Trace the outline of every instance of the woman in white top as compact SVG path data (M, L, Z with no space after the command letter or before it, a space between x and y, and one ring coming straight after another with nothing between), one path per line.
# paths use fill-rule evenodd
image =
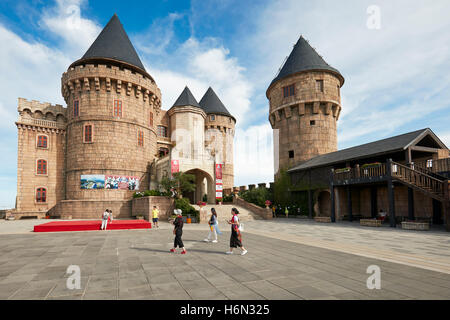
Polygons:
M231 226L231 231L230 246L230 250L225 254L232 254L233 248L235 248L239 247L242 251L241 255L245 255L248 251L243 247L242 243L241 234L239 228L239 220L238 216L239 212L236 208L233 208L232 211L233 216L231 220L227 222L232 225Z
M108 209L106 209L102 216L102 219L101 230L106 230L108 220L109 216L109 212Z

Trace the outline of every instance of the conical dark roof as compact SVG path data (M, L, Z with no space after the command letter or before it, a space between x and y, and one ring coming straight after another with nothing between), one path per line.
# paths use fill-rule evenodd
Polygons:
M196 107L201 108L200 104L197 101L193 95L188 87L186 86L172 107L179 106L192 106Z
M341 86L344 82L344 79L338 70L330 66L311 46L306 39L304 39L301 35L279 73L271 83L271 85L277 81L290 75L300 72L304 71L321 70L329 71L335 74L339 77L341 81Z
M117 15L115 13L110 20L86 52L81 59L72 64L73 65L94 60L109 59L116 61L123 62L126 64L136 67L146 72L146 71L136 51L128 37Z
M210 86L200 101L200 105L203 110L208 114L218 114L225 115L231 117L235 119L229 112L216 94Z

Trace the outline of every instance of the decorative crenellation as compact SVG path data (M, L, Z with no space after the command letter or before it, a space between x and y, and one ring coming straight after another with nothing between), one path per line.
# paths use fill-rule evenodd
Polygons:
M18 100L18 112L20 113L27 109L32 113L39 111L43 113L44 115L50 112L51 113L56 117L59 114L63 115L65 118L66 114L66 108L59 104L54 104L54 105L48 102L40 102L36 100L31 100L31 101L24 98L19 97Z
M28 130L51 134L49 133L61 134L65 135L66 132L65 127L51 127L45 124L44 125L40 124L34 122L29 124L26 123L16 122L16 127L17 125L18 130ZM54 124L56 125L55 121Z
M294 102L289 104L283 105L273 110L272 111L269 117L269 120L273 128L276 123L280 121L284 118L288 119L294 115L293 108L298 108L296 113L299 117L313 115L317 115L321 113L325 115L330 116L330 115L338 121L342 107L334 101L315 101L310 103L302 103Z
M146 103L147 99L151 105L160 110L161 104L161 93L154 80L127 69L121 69L115 66L86 64L85 66L81 65L79 66L71 67L68 71L64 72L61 79L62 83L62 95L67 100L70 94L72 94L76 91L90 91L94 89L99 92L103 82L107 92L111 92L111 87L115 85L117 93L121 93L124 87L126 95L131 95L134 91L136 99L143 99Z

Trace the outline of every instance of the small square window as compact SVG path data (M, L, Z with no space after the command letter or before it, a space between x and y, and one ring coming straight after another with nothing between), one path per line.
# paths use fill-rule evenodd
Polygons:
M37 146L38 148L42 148L46 149L47 147L47 140L48 142L47 136L41 135L38 136L38 141Z
M316 90L322 92L324 92L324 84L323 80L316 80Z
M310 125L313 126L316 124L315 121L316 120L310 120Z
M215 121L215 115L211 115L210 118L211 121Z
M283 87L283 97L285 98L290 96L294 96L295 94L295 85L293 84L285 87Z
M289 153L289 158L294 158L294 150L291 150L287 153Z

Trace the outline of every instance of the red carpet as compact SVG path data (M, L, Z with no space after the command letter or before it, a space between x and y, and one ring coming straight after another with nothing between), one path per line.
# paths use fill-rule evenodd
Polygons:
M58 221L46 223L39 225L34 226L34 232L49 232L72 231L79 231L100 230L101 224L101 220L90 220L86 221ZM112 223L108 222L106 230L133 229L151 229L151 223L145 220L114 220Z

